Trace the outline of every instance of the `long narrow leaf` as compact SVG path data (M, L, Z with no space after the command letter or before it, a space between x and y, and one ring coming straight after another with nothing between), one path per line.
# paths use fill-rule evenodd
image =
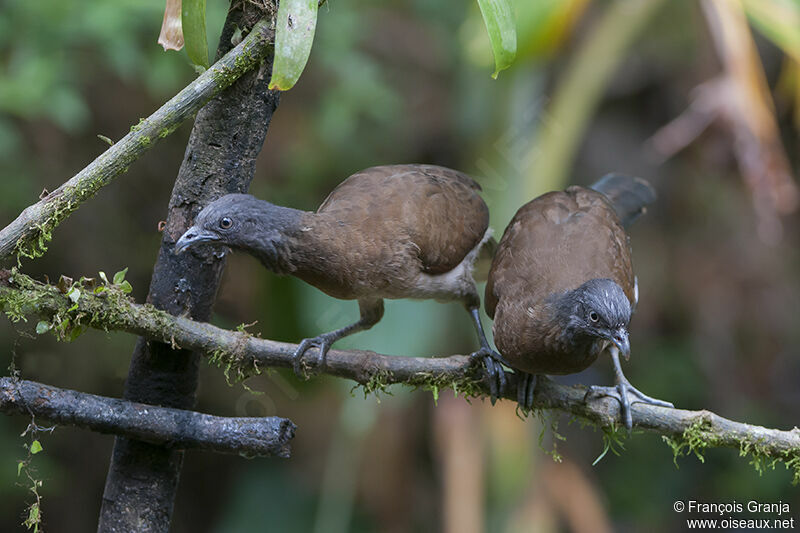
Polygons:
M272 75L269 88L285 91L293 87L299 78L309 58L314 36L318 10L318 0L280 0L276 23L275 48L275 54Z
M495 61L495 70L491 77L496 79L499 73L511 65L516 55L517 41L515 22L512 8L509 0L478 0L478 4L489 35Z
M206 35L206 0L182 0L182 26L183 34L186 50L190 60L195 64L205 68L209 67L207 38Z

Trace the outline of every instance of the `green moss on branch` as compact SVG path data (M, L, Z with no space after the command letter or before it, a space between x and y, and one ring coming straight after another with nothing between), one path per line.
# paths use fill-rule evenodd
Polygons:
M60 338L70 340L86 327L125 331L179 347L208 354L211 362L223 368L230 382L237 382L271 367L291 368L296 345L262 339L243 331L228 331L211 325L173 316L147 305L137 305L130 300L122 284L105 280L100 284L86 277L54 286L38 282L16 271L1 271L0 276L0 307L13 322L33 315L43 318L42 332L51 330ZM632 407L635 426L662 434L676 456L694 454L703 462L705 450L712 447L736 448L760 473L781 463L793 472L794 482L800 482L800 429L778 430L728 420L708 411L689 411L635 403ZM374 352L330 350L323 373L354 380L362 386L366 394L384 391L389 384L399 383L431 391L436 399L442 389L448 388L467 398L488 396L488 391L470 357L461 355L438 358L385 356ZM585 402L585 387L561 385L540 376L534 400L534 409L558 409L600 427L615 427L620 415L618 403L608 398ZM508 386L504 397L513 400L516 396L516 375L507 374Z
M164 339L170 339L171 315L147 305L135 305L128 296L124 285L108 282L98 283L94 278L84 278L74 281L62 277L63 282L56 286L39 282L15 270L4 272L0 286L0 308L12 321L17 322L33 315L44 319L36 329L41 333L50 331L61 340L74 340L87 326L95 329L132 331L145 329L154 335L159 335Z
M800 484L800 446L778 447L770 444L765 436L747 435L731 435L715 427L710 416L700 415L678 436L662 436L663 441L673 450L673 460L677 466L677 458L693 454L701 463L705 462L705 451L709 448L739 446L739 457L750 458L749 462L761 476L766 470L774 470L778 464L782 464L792 472L792 485Z

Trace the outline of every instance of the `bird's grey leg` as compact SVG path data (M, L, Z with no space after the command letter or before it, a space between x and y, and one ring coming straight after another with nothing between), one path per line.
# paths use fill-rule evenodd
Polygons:
M336 330L322 334L312 338L306 338L299 345L293 355L294 362L293 367L295 374L299 377L305 377L302 367L303 355L312 347L318 347L317 368L322 369L325 364L326 356L332 344L342 338L357 332L369 329L373 326L382 318L384 311L383 299L375 300L359 300L360 319L354 323Z
M619 359L619 349L613 345L608 348L614 366L616 387L589 386L584 399L587 400L592 397L598 397L607 396L615 398L620 402L623 420L626 428L630 431L632 428L632 416L630 407L632 403L644 403L671 408L675 406L672 403L656 399L646 395L631 385L623 373Z
M510 366L497 351L492 350L486 337L480 318L479 311L479 307L475 305L468 305L467 309L471 316L477 332L481 348L471 354L471 359L478 359L482 361L484 365L488 379L490 391L490 398L493 405L498 397L502 396L504 392L506 384L505 372L502 367L501 363Z

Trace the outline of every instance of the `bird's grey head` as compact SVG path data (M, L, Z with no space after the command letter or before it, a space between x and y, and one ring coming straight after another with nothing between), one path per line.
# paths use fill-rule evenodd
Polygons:
M562 326L562 334L568 337L568 341L574 344L590 344L595 350L605 346L609 342L615 344L626 358L630 355L628 328L631 316L631 304L621 287L611 279L591 279L575 289L557 296L554 301L557 318Z
M282 245L286 231L296 225L300 215L299 211L278 206L246 194L228 194L210 203L198 214L193 225L180 237L175 246L176 253L180 253L191 247L204 243L221 247L228 247L245 251L261 259L268 268L278 269L279 249Z

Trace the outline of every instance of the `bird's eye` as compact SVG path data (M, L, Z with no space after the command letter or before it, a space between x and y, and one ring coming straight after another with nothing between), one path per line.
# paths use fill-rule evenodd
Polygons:
M589 314L589 319L593 322L598 322L599 318L599 316L595 311L591 311Z
M219 224L222 229L229 229L232 225L232 220L228 217L224 217L220 220Z

